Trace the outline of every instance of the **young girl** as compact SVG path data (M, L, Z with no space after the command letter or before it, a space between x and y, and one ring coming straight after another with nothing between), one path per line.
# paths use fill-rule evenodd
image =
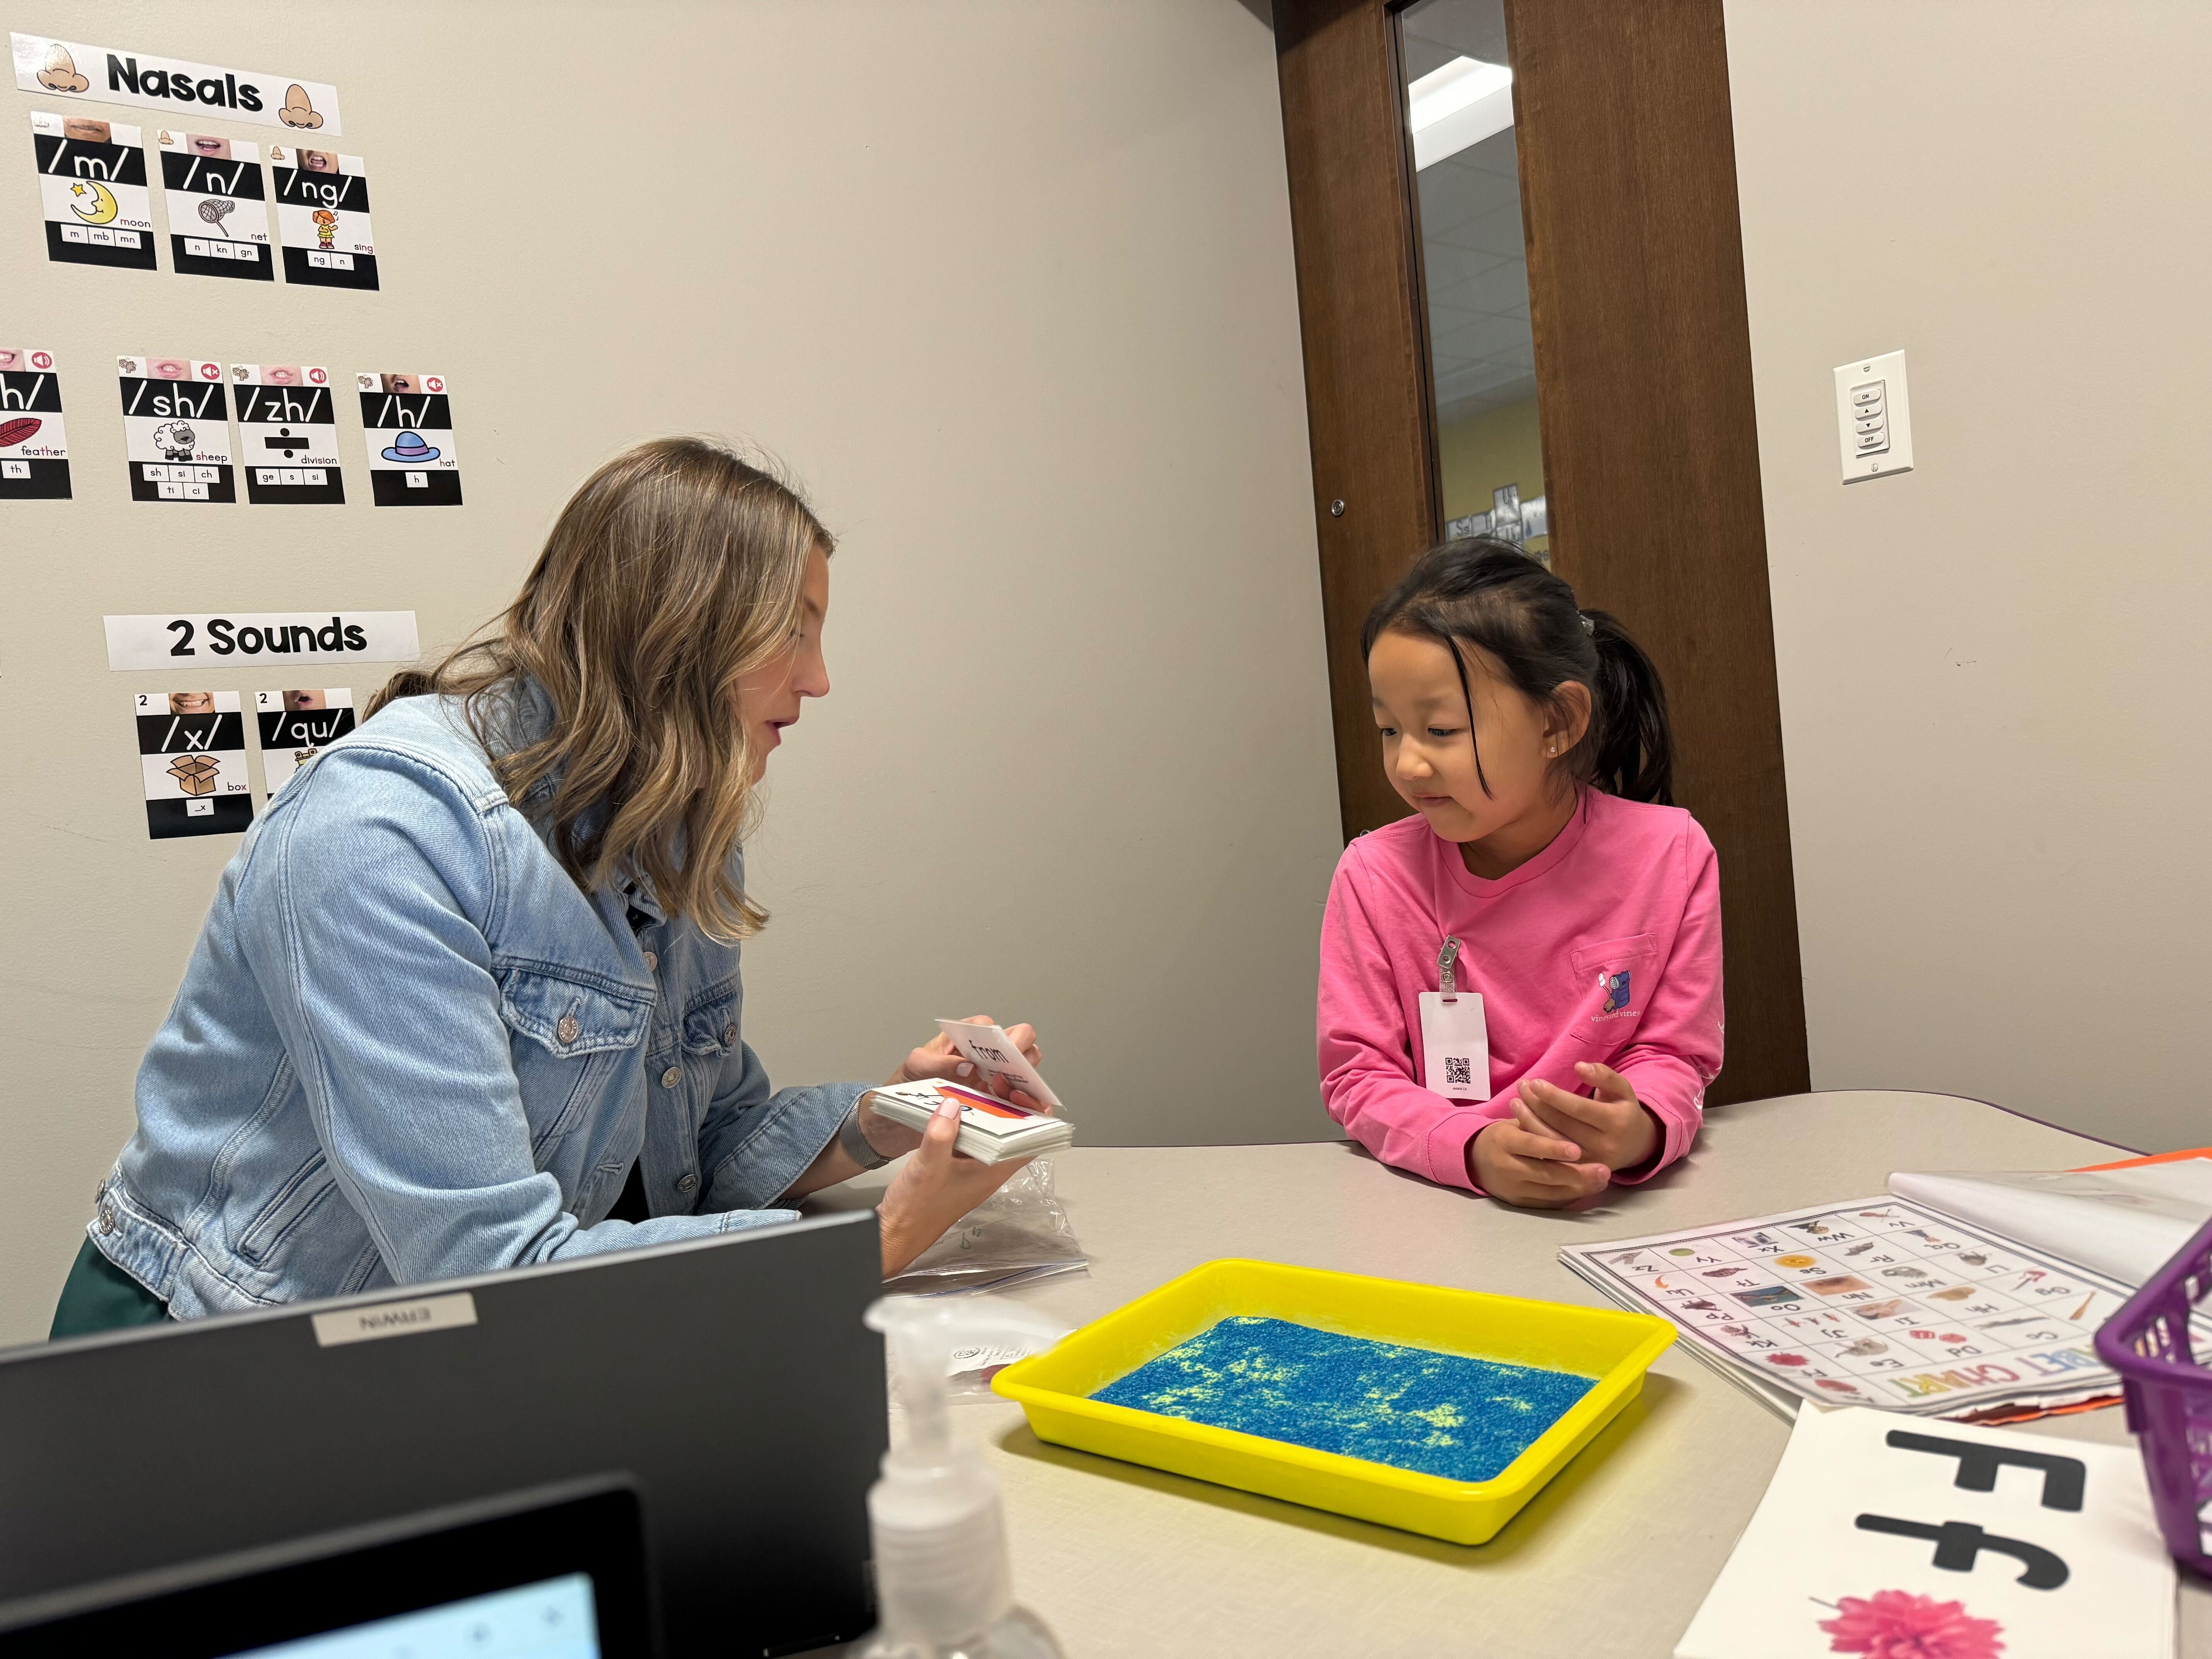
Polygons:
M1329 1113L1361 1144L1391 1165L1517 1205L1554 1207L1650 1175L1685 1154L1699 1129L1705 1091L1722 1065L1721 934L1715 852L1698 824L1669 803L1671 742L1663 691L1652 665L1610 616L1579 611L1570 586L1511 545L1478 538L1434 549L1371 611L1362 635L1388 776L1417 814L1352 841L1335 872L1323 924L1317 1018L1321 1082Z

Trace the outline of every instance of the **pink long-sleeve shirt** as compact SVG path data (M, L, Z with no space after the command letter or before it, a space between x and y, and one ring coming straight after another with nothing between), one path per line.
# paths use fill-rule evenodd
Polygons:
M1523 1078L1541 1078L1571 1092L1590 1092L1572 1068L1584 1060L1608 1065L1626 1078L1663 1128L1657 1158L1616 1179L1641 1181L1686 1152L1701 1126L1704 1096L1723 1059L1722 940L1716 853L1687 811L1585 791L1576 813L1549 846L1501 879L1483 879L1467 872L1456 844L1442 839L1417 815L1354 839L1337 866L1322 927L1317 1017L1320 1077L1327 1109L1357 1140L1383 1161L1441 1183L1478 1191L1468 1168L1468 1143L1488 1123L1512 1116L1510 1102ZM1483 994L1492 1098L1453 1100L1426 1089L1419 994L1439 989L1437 958L1447 935L1460 938L1457 988Z

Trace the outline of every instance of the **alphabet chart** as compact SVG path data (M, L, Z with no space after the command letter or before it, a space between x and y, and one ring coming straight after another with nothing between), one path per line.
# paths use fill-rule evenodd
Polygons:
M2157 1530L2141 1456L2134 1447L1953 1425L1906 1426L1887 1413L1804 1408L1756 1513L1674 1653L1678 1659L1827 1659L1835 1653L1946 1655L1966 1659L2172 1659L2175 1647L2175 1569Z
M52 261L153 270L156 264L142 131L136 125L39 112L31 115L48 255Z
M272 799L302 765L319 753L323 746L353 730L356 723L353 694L349 689L283 690L253 694L262 758L264 793Z
M233 364L229 371L238 400L240 465L245 475L249 503L342 504L344 499L330 371L322 366Z
M0 348L0 500L68 499L71 488L58 371L53 353L45 349Z
M179 273L267 282L275 280L265 192L258 144L164 128L157 134L171 235L173 268Z
M132 499L141 501L234 502L236 498L227 402L221 366L214 362L159 356L118 358Z
M286 283L292 284L368 289L379 289L378 267L369 212L368 187L362 158L319 150L272 145L270 153Z
M374 503L380 507L460 505L463 500L447 380L441 374L357 373L356 381L366 439Z
M2060 1395L2075 1397L2118 1391L2116 1379L2094 1355L2093 1335L2130 1292L2117 1282L2021 1249L1925 1209L1884 1196L1699 1230L1560 1250L1562 1263L1624 1306L1663 1315L1680 1327L1693 1352L1725 1371L1826 1405L1850 1404L1945 1417Z
M149 837L155 839L242 832L252 823L252 812L239 693L197 690L135 694L134 701Z

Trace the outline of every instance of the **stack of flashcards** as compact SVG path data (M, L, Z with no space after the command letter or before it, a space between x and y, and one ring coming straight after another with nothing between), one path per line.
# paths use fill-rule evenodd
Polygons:
M876 1088L871 1094L873 1109L885 1116L918 1130L925 1128L944 1100L951 1099L961 1108L961 1126L956 1143L957 1150L982 1163L992 1164L1057 1150L1073 1142L1072 1124L956 1082L933 1080Z
M871 1092L874 1109L916 1130L925 1127L945 1099L951 1099L961 1108L961 1127L956 1144L958 1151L988 1164L1030 1157L1073 1144L1073 1127L1060 1115L1058 1097L1004 1030L994 1024L939 1019L940 1030L965 1060L975 1067L981 1087L936 1080L887 1086ZM1045 1109L1038 1110L988 1091L994 1083L1018 1091Z
M1800 1399L1941 1417L2016 1417L2118 1392L2118 1381L2094 1352L2094 1334L2129 1295L2128 1286L2061 1256L1933 1209L1887 1195L1613 1243L1564 1247L1562 1263L1622 1306L1671 1318L1685 1333L1686 1349L1787 1415Z
M1904 1423L1882 1413L1803 1407L1779 1467L1741 1540L1675 1650L1676 1659L1817 1659L1837 1653L1991 1659L2171 1659L2175 1648L2175 1571L2154 1520L2142 1459L2135 1449L2012 1431Z

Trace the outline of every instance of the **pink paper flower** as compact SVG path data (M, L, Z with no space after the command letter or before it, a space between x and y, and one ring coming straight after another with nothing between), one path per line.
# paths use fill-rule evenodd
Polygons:
M1998 1659L2003 1650L2001 1627L1996 1621L1970 1616L1960 1601L1945 1601L1900 1590L1881 1590L1869 1598L1841 1597L1835 1619L1819 1621L1818 1628L1832 1638L1831 1652L1868 1656L1868 1659Z

